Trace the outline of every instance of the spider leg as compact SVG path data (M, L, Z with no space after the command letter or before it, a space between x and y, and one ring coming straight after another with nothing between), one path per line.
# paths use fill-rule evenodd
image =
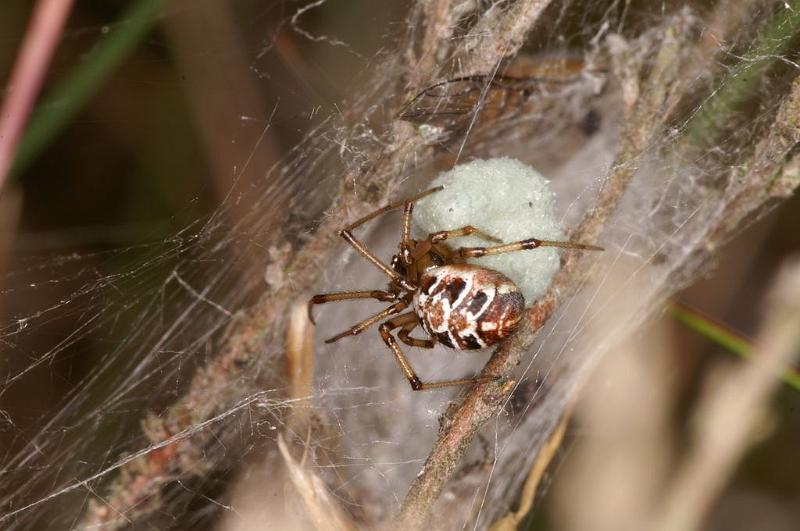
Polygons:
M494 377L483 377L479 376L468 378L435 382L422 382L414 370L409 361L398 345L396 340L392 335L391 330L401 327L405 327L414 323L418 318L414 312L409 312L393 318L381 324L379 329L382 338L386 344L392 351L400 367L411 386L414 391L418 391L439 388L465 385L488 382L497 379Z
M387 212L404 206L408 202L415 202L422 198L442 190L444 186L438 186L425 191L406 199L396 201L382 207L359 219L345 227L344 230L350 231L371 220Z
M404 343L410 346L429 349L434 347L436 344L436 340L432 338L430 339L419 339L410 337L409 335L419 324L419 318L402 326L400 331L398 333L398 338Z
M362 331L388 316L396 314L406 308L411 302L407 300L400 300L382 311L358 323L347 330L330 338L325 340L325 343L331 343L348 336L360 334Z
M494 237L483 231L472 226L468 225L457 229L451 230L440 231L429 234L428 239L431 243L437 243L444 240L456 237L468 236L474 234L488 241L498 243L502 243L501 239Z
M404 278L396 271L384 263L370 251L366 247L363 243L356 239L348 229L344 229L338 233L347 242L360 254L402 287L404 290L413 291L417 288L414 284Z
M410 261L418 260L431 251L432 247L436 246L439 254L446 253L445 256L450 257L454 254L458 255L457 250L455 253L448 247L435 245L440 242L451 238L471 235L475 234L484 239L492 242L501 243L501 240L483 231L472 226L467 226L457 229L430 233L426 239L418 242L410 252Z
M416 287L369 251L365 245L353 236L352 230L382 214L413 202L433 193L440 191L443 187L439 186L428 190L407 199L391 203L363 217L347 226L338 234L353 247L365 258L372 263L398 284L405 289L413 291Z
M458 254L464 258L472 258L538 248L541 247L555 247L580 250L600 251L605 249L601 247L587 244L565 241L553 241L531 238L516 242L490 247L462 247L458 249Z
M313 306L315 305L344 300L363 299L372 298L380 301L389 302L397 300L398 295L389 291L379 290L363 290L361 291L350 291L334 293L320 294L314 295L308 302L308 316L312 324L316 324L313 315Z
M411 234L411 222L414 203L412 200L407 200L404 204L404 208L402 220L402 227L400 247L400 254L401 258L406 265L411 265L413 260L410 252L412 245L410 234Z

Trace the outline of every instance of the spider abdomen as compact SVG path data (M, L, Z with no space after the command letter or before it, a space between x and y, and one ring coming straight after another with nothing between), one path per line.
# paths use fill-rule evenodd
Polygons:
M414 300L416 311L426 332L448 347L461 350L472 350L488 347L510 336L518 325L524 310L524 299L517 286L506 276L494 270L468 264L452 264L431 269L422 274Z

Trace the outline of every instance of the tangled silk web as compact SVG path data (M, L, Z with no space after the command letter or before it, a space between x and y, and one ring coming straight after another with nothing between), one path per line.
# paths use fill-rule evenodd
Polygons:
M45 269L56 282L80 286L63 299L6 322L0 330L5 356L28 360L0 383L0 395L25 384L28 373L74 353L91 337L107 346L98 364L28 431L20 429L14 416L2 410L0 424L12 442L0 461L0 528L14 529L122 528L235 528L249 517L276 527L297 516L299 500L287 500L277 436L293 443L346 518L365 526L385 521L397 512L462 389L412 393L375 331L325 346L321 341L382 307L374 303L345 303L320 310L314 344L315 376L306 393L295 391L286 376L286 329L295 304L320 291L383 288L386 279L337 240L334 230L390 199L417 193L441 170L474 158L514 157L538 169L551 181L565 226L595 238L607 251L582 262L589 272L574 280L514 373L515 391L469 448L438 501L434 521L443 528L485 527L509 509L537 451L593 363L664 299L703 271L713 251L758 211L790 193L796 184L796 131L789 130L787 117L797 106L796 2L744 2L735 9L684 6L628 8L627 2L421 2L408 13L409 34L374 59L374 81L311 132L274 167L265 169L261 189L237 188L213 215L146 249L149 259L126 263L130 248L108 254L124 266L119 273L98 277L84 265L86 256L70 256L27 267ZM477 373L490 354L465 354L439 349L408 352L418 371L432 380ZM376 220L359 235L385 260L391 255L400 235L397 214ZM80 324L39 351L26 346L39 329L61 319ZM284 23L322 46L347 46L347 36L319 37L302 28L302 15L325 2L310 2ZM4 297L24 297L47 286L24 284L26 270L10 274ZM245 216L230 215L243 197L253 206ZM594 226L581 223L593 211Z

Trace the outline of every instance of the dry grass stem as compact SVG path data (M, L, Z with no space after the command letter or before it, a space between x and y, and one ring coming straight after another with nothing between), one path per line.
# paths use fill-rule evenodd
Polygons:
M516 54L524 42L527 35L549 4L551 0L522 0L515 3L507 9L491 8L486 11L472 29L466 39L460 75L467 75L495 73L503 60Z
M312 394L312 388L315 364L314 341L314 327L308 316L306 300L302 300L294 303L287 328L286 346L287 362L287 378L289 385L289 398L296 400L308 399ZM288 423L289 429L298 433L303 431L308 422L308 408L296 406L291 409Z
M516 511L509 513L491 525L490 531L515 531L519 525L532 508L538 491L538 487L546 471L562 444L572 413L571 406L565 412L561 420L540 449L528 474L521 493L519 505Z
M0 108L0 192L13 163L15 153L31 111L40 90L53 54L60 39L62 31L72 7L73 0L39 0L34 8L30 24L3 97L3 102Z
M409 85L414 93L423 86L432 80L419 77L424 73L430 76L435 75L449 48L449 43L455 24L455 18L457 14L454 8L452 0L443 0L438 2L430 2L423 5L419 10L421 18L424 22L424 34L421 41L418 54L414 54L413 47L409 48L408 65L417 65L409 71Z
M344 514L330 495L324 482L292 457L282 436L279 434L277 444L289 473L289 477L296 491L303 501L306 509L306 514L317 530L322 531L342 531L355 530L356 528Z
M703 522L750 443L753 429L768 407L769 399L781 383L777 375L782 367L791 365L797 359L800 347L800 260L796 258L781 270L768 295L764 322L756 340L752 361L742 364L736 369L719 376L698 405L699 416L693 447L680 465L675 479L667 494L663 512L652 528L659 531L690 531L703 528Z
M670 429L673 412L675 377L671 364L673 354L670 324L662 319L645 324L629 337L613 345L581 390L575 414L576 437L548 499L557 528L564 531L591 529L595 531L642 531L655 502L660 500L660 488L670 470L673 437ZM587 344L597 343L607 332L599 323L586 339ZM621 298L609 311L621 311L635 303L635 296ZM624 278L616 277L604 287L609 292L619 290Z

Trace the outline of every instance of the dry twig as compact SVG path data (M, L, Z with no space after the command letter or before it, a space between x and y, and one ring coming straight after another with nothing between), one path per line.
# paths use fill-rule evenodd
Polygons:
M463 65L460 69L460 75L483 74L489 72L496 72L500 62L504 59L515 55L522 45L528 33L535 24L544 10L550 4L550 0L523 0L515 3L507 9L490 8L474 26L467 37L466 45L463 51Z
M287 364L287 378L289 385L289 398L297 400L305 399L311 396L315 364L314 349L314 328L308 316L306 300L300 300L293 306L287 330L286 344ZM297 432L303 431L308 423L308 408L293 407L287 422L290 430Z
M537 455L531 468L522 490L519 506L516 511L511 512L491 525L490 531L515 531L517 527L527 515L533 506L538 490L538 486L545 472L555 456L561 445L572 414L572 406L564 412L561 420L551 434Z
M324 482L292 457L283 437L279 435L277 444L288 470L290 480L303 501L307 515L317 530L347 531L357 529L342 512L328 492Z

